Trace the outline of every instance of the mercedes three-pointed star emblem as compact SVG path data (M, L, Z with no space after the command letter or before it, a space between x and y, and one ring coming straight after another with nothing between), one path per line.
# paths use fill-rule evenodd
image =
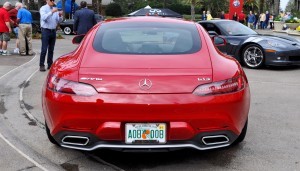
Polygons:
M149 90L152 86L152 82L148 79L143 79L139 81L139 85L140 89L145 90Z

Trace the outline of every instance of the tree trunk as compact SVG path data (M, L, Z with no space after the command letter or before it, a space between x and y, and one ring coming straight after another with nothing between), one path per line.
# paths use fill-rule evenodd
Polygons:
M92 0L92 2L94 13L99 13L99 0Z
M191 20L194 21L195 21L195 4L196 4L195 0L192 0L191 3Z
M98 8L97 6L98 10L98 14L101 14L102 10L101 12L102 8L102 0L98 0Z
M280 0L275 0L274 3L274 14L277 16L279 13L279 5L280 7L279 3L280 5Z
M265 12L264 9L265 0L260 0L259 9L260 7L259 11L260 9L260 13Z

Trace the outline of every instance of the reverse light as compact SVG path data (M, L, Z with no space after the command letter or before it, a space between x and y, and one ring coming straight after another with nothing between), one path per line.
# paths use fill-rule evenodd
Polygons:
M91 96L97 94L97 92L93 86L87 84L71 81L59 78L55 76L49 76L47 84L47 88L55 92L61 93L72 94L82 96Z
M211 83L198 86L194 91L193 94L197 95L198 96L204 96L222 94L231 93L236 92L242 90L245 86L245 80L243 76L239 76L237 77L231 78L229 79Z

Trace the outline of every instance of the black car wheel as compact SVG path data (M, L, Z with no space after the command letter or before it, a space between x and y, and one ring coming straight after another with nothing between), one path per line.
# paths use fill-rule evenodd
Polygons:
M234 145L238 144L244 140L247 132L248 120L248 118L243 128L241 133L237 139L233 142L233 146Z
M63 30L64 34L68 35L72 34L73 31L72 30L69 26L67 26L63 28Z
M50 142L58 146L60 146L52 136L48 127L45 121L45 127L47 135L48 138Z
M264 65L265 56L264 55L262 48L257 45L253 44L250 44L245 47L242 54L242 59L244 64L249 68L255 69L260 68Z

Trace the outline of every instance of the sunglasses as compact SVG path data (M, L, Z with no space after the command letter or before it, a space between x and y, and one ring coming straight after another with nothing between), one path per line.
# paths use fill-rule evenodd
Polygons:
M54 2L56 0L51 0L49 1Z

